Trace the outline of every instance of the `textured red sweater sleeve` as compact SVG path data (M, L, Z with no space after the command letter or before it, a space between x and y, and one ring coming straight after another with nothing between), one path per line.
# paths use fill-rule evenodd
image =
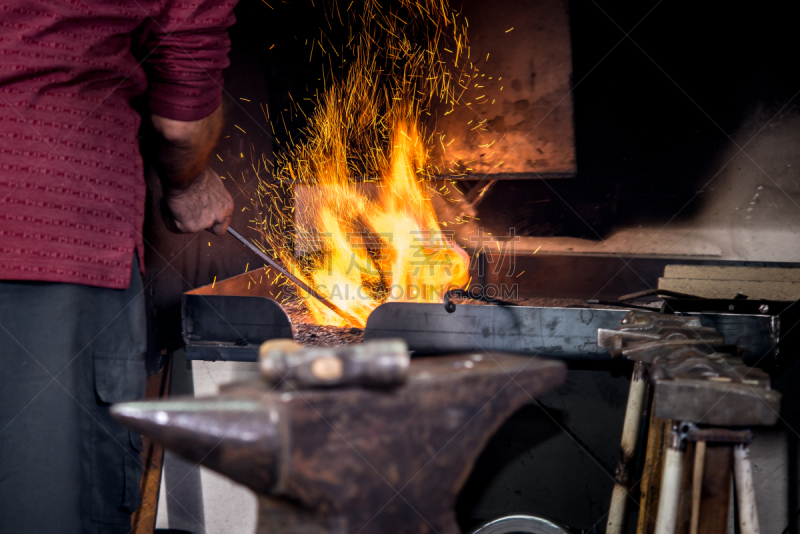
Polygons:
M72 283L113 288L128 287L134 250L142 257L145 248L142 233L145 203L145 183L137 139L140 117L129 102L147 90L152 112L167 118L188 121L204 118L215 110L221 102L221 71L228 63L229 41L226 30L233 22L234 0L94 0L90 1L4 0L0 2L0 280L29 280ZM132 50L132 37L137 36L136 51L145 37L144 69Z
M227 28L236 21L232 12L236 0L207 0L202 3L176 1L169 2L159 18L151 21L145 45L148 54L145 60L149 84L148 99L150 111L157 115L174 120L187 121L199 120L211 114L221 104L222 70L229 65L228 56L230 45Z

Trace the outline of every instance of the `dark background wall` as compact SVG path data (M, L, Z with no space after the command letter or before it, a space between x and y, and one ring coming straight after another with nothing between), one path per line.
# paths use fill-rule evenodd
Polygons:
M677 1L620 2L581 0L569 2L573 50L573 76L578 176L570 181L500 183L481 207L483 223L502 228L513 226L529 235L598 238L586 223L603 235L615 227L668 222L719 169L721 156L732 146L730 138L749 120L765 122L783 107L782 116L797 115L800 104L796 98L800 85L800 70L793 67L800 51L794 26L800 15L800 4L793 2L770 2L755 4ZM678 219L690 219L709 197L700 195L684 209ZM512 211L492 209L507 203L509 199L522 199L522 209ZM795 130L795 138L800 144L800 131Z

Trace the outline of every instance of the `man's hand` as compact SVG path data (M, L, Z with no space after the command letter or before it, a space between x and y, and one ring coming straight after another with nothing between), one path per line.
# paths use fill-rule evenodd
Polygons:
M193 233L208 229L216 235L220 235L226 232L231 219L234 205L233 200L218 175L211 169L206 167L197 178L184 188L165 188L162 203L162 215L168 229L177 233Z
M181 121L150 115L154 134L151 143L155 166L162 183L164 194L162 202L162 215L168 229L177 233L193 233L208 229L218 235L225 232L230 222L233 209L233 201L218 175L207 166L206 162L219 136L222 125L222 108L220 107L209 116L195 121Z

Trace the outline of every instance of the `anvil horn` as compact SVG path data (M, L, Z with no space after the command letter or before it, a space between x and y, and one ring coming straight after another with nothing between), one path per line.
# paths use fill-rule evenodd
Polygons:
M258 400L223 396L211 398L174 397L167 400L123 403L111 407L112 416L118 421L158 442L187 459L199 463L225 475L233 480L266 494L276 486L281 452L280 419L279 408Z

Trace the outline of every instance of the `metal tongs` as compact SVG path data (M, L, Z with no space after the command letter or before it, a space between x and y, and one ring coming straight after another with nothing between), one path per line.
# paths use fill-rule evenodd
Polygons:
M320 294L313 288L292 274L274 260L268 256L247 239L230 226L228 226L228 232L234 237L246 246L266 262L298 287L316 299L348 322L352 326L360 326L360 322L355 317L341 309Z

